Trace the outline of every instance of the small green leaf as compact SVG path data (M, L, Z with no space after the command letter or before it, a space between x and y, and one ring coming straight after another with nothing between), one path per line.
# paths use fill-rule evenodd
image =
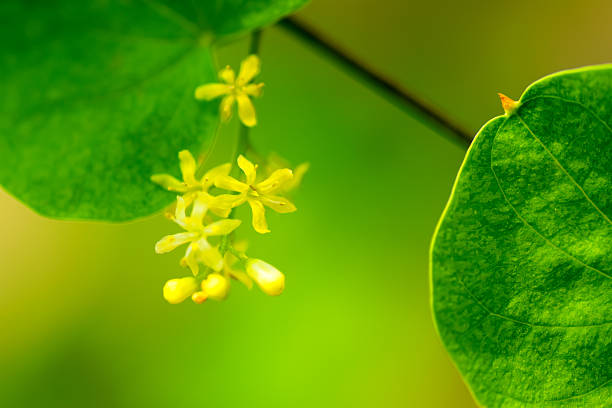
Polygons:
M166 206L174 197L149 181L153 173L177 173L177 153L184 148L199 153L212 143L218 122L218 100L208 103L196 101L193 92L198 85L218 80L209 45L214 38L249 30L270 23L304 4L304 0L151 1L147 0L70 1L66 0L25 1L7 0L0 3L0 34L3 42L0 51L0 113L0 184L9 192L41 214L57 218L123 221L150 214Z
M558 73L538 81L528 88L517 105L505 116L493 119L483 127L475 139L464 162L433 241L431 265L434 315L443 342L478 401L485 407L598 407L612 406L612 64Z

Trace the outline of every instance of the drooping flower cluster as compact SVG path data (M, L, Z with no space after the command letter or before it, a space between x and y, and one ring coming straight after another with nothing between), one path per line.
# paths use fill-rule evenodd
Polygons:
M180 303L191 295L194 302L201 303L208 299L224 300L229 290L229 278L236 279L250 288L253 280L268 295L279 295L284 287L284 275L271 265L259 260L248 258L245 254L245 246L241 243L234 244L229 236L241 223L239 219L227 218L233 209L245 203L250 204L254 229L261 234L270 232L266 221L264 205L280 213L294 212L296 208L287 198L274 194L282 191L293 182L293 173L289 168L278 169L262 181L257 181L257 166L240 154L237 161L239 167L245 175L244 183L228 175L232 166L228 163L209 170L201 178L197 179L195 159L186 149L179 154L183 182L167 174L152 175L152 180L168 190L179 193L174 212L169 217L185 231L163 237L155 246L156 252L160 254L169 252L185 244L189 244L179 264L190 269L194 277L168 280L164 288L164 297L171 303ZM213 195L209 190L214 187L238 193Z
M254 281L264 293L273 296L281 294L285 286L285 277L277 268L261 260L246 256L246 242L234 240L234 231L241 225L241 221L232 217L235 208L248 202L252 215L252 226L259 234L270 233L265 213L266 207L280 213L296 212L296 206L283 195L298 186L308 167L307 163L297 167L295 174L279 156L271 156L262 162L263 170L258 172L258 165L251 162L241 153L237 158L237 164L244 175L240 180L230 175L232 167L230 162L211 169L198 178L198 164L189 151L183 150L178 154L182 180L167 174L155 174L150 179L167 190L178 194L174 211L167 216L185 231L163 237L155 246L156 252L160 254L169 252L183 245L188 245L185 254L180 261L180 265L190 269L193 276L168 280L163 289L164 298L171 304L180 303L190 296L195 303L200 304L209 299L224 300L230 291L230 279L238 280L250 289ZM219 76L223 83L203 84L195 90L195 99L208 101L222 96L220 114L223 121L231 119L233 104L238 104L238 115L242 123L249 128L257 124L254 107L250 98L261 96L263 84L250 83L260 71L261 62L256 55L250 55L242 63L237 77L229 66L220 71Z

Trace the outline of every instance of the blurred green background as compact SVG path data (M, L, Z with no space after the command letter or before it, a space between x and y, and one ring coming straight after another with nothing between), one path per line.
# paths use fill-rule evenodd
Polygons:
M249 254L270 261L287 275L287 290L276 299L234 284L228 301L170 306L160 296L165 280L187 274L177 264L181 251L160 257L152 250L157 238L179 230L160 215L126 224L60 222L39 217L5 193L0 192L0 270L3 279L0 288L0 407L240 407L475 407L474 402L436 336L429 307L428 264L429 241L465 151L408 114L278 27L265 30L262 46L264 97L255 102L261 123L251 134L260 152L278 151L295 163L310 161L312 166L295 201L300 211L291 215L269 217L272 235L253 237ZM299 16L473 131L500 112L497 90L517 99L529 83L556 70L610 61L612 5L609 1L489 1L314 0ZM249 46L246 40L220 50L219 63L237 65ZM222 132L222 137L235 138L236 120Z

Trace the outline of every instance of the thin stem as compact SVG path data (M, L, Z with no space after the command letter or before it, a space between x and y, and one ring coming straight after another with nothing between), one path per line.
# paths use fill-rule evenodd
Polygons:
M262 32L261 30L257 30L253 32L251 36L251 40L249 50L249 54L255 54L255 55L259 54L259 48L260 50Z
M238 133L238 137L234 151L232 165L235 164L236 160L238 156L245 153L248 149L250 144L249 135L249 128L241 124Z
M238 251L234 248L233 247L229 247L228 250L238 259L244 261L248 260L248 257L243 253Z
M232 163L234 163L239 155L246 153L250 149L252 149L249 136L250 132L250 128L241 123L240 122L240 126L238 138L234 151ZM261 30L255 30L251 35L251 40L249 48L249 55L258 55L261 43L261 37L262 33Z
M231 161L232 165L234 165L239 155L244 154L250 149L252 149L249 138L250 128L241 123L239 128L238 137ZM251 35L251 41L249 49L249 54L253 54L257 55L259 52L261 41L261 30L256 30ZM233 250L231 243L231 239L230 235L225 235L221 238L220 247L220 251L223 256L228 250ZM228 218L233 218L234 209L228 214Z
M396 83L362 61L329 39L323 34L307 24L292 17L283 19L279 22L280 26L332 57L341 65L384 92L391 95L402 103L402 107L412 112L416 112L430 123L444 129L448 135L453 137L453 140L465 146L470 146L472 139L472 135L451 119L413 95Z

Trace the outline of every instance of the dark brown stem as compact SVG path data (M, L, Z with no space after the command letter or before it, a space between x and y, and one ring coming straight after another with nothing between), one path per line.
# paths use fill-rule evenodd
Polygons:
M343 67L380 90L392 96L401 103L402 107L417 113L422 117L426 119L428 123L433 124L442 129L457 142L465 146L470 146L472 139L472 133L465 130L455 122L404 89L399 85L342 48L324 35L309 25L293 17L289 17L280 21L279 25L319 50L332 57Z

